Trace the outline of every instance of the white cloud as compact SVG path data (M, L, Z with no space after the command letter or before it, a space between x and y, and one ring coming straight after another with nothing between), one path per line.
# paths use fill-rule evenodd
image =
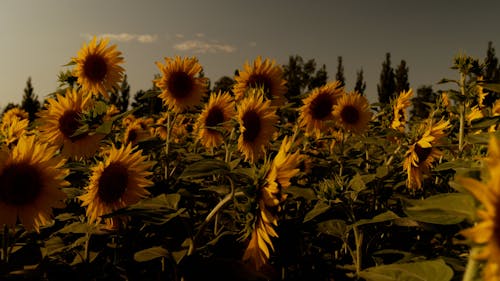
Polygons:
M217 42L210 42L199 40L188 40L181 42L174 45L174 49L182 51L192 51L195 53L217 53L221 52L226 53L231 53L236 51L236 47L226 44L221 44Z
M156 41L157 41L158 37L156 34L143 34L121 33L102 33L104 34L99 34L95 36L98 38L108 38L113 41L124 42L130 42L135 41L141 43L152 43ZM82 34L81 36L89 40L90 40L94 37L90 34L86 33L87 34Z

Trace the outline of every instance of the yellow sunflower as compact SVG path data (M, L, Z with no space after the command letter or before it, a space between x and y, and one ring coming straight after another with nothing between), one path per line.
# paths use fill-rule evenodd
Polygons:
M444 131L450 127L449 121L440 120L437 124L433 124L431 118L425 122L423 127L425 131L417 141L411 145L406 153L403 165L404 170L406 171L408 176L407 181L407 187L410 189L422 189L422 184L423 176L429 173L430 168L432 167L435 160L440 158L444 153L435 147L439 140L446 135Z
M351 93L342 95L338 100L336 105L334 106L333 115L340 125L343 128L347 131L350 131L356 133L361 133L365 131L371 118L372 114L370 111L368 99L355 91Z
M0 130L2 135L4 139L3 140L6 145L9 146L16 143L22 135L26 134L29 123L29 119L22 119L12 118L9 123L4 123L0 126Z
M394 114L394 118L391 124L391 128L392 128L401 132L404 132L406 123L408 119L407 109L411 104L411 99L413 95L413 90L409 89L408 91L402 91L395 101L393 107Z
M299 152L291 153L291 149L293 145L293 139L289 139L285 137L280 147L278 154L276 155L266 176L266 184L260 189L258 201L259 211L251 237L250 241L244 254L243 260L248 261L255 266L257 270L266 263L270 256L270 249L274 251L274 247L271 238L276 238L278 235L274 228L278 225L278 214L281 210L281 203L286 199L286 195L282 191L290 186L290 179L296 175L299 171L298 167L301 161L301 156Z
M162 99L165 106L174 111L179 113L187 109L191 108L200 104L203 96L208 89L208 79L204 77L195 77L202 72L202 67L196 58L182 58L177 56L174 58L165 58L165 64L158 62L156 63L161 72L162 76L159 78L154 80L155 85L160 88L162 92L158 97Z
M58 94L56 98L51 98L47 100L47 108L43 110L39 113L39 120L41 124L39 128L41 140L63 148L61 152L66 157L82 158L91 157L99 148L99 143L105 136L101 134L92 134L88 132L75 135L78 129L83 125L81 121L81 115L92 106L92 95L78 93L76 89L70 90L68 89L65 95Z
M124 61L120 51L116 50L116 45L107 46L109 41L107 38L99 41L94 37L88 45L84 43L83 47L79 51L76 57L71 59L76 65L73 74L77 78L77 82L82 88L82 92L89 92L95 95L101 94L107 99L109 99L108 91L112 90L119 87L119 83L122 81L124 69L120 66Z
M498 173L499 161L500 142L496 137L491 137L489 144L489 156L486 160L489 173L489 179L484 182L481 182L471 178L459 178L459 183L482 203L484 207L478 210L477 215L482 220L472 227L461 231L460 233L474 242L481 244L485 244L485 247L476 255L470 257L481 260L487 260L483 273L483 278L488 281L493 280L497 281L500 280L500 227L499 223L500 209L499 201L500 195L500 173Z
M328 121L333 120L334 119L333 112L334 107L337 103L338 98L342 95L343 89L339 81L335 81L314 89L312 91L307 97L303 99L303 105L300 109L300 115L298 121L301 127L305 128L306 134L314 134L318 139L320 136L322 131L329 127Z
M219 146L223 141L223 135L220 129L231 130L231 124L228 122L235 116L234 101L228 92L219 92L218 94L212 93L208 102L199 116L195 126L195 130L198 134L198 138L203 145L208 148Z
M253 95L246 97L240 103L237 110L238 114L237 118L239 123L240 133L238 141L238 149L245 157L245 161L253 162L258 160L265 151L265 148L268 144L276 130L274 126L278 121L278 118L275 107L271 106L271 102L268 100L264 101L263 97L261 92L252 91Z
M2 117L2 121L1 119L2 124L8 124L14 120L18 120L27 119L29 118L29 114L24 109L17 107L13 107L5 112Z
M100 223L102 220L101 216L111 213L116 210L138 202L142 198L146 197L149 193L145 188L154 184L151 180L146 178L153 173L149 171L152 167L154 163L147 160L146 156L141 155L142 150L134 151L131 144L129 144L118 149L114 145L105 153L106 157L103 161L91 168L92 174L90 178L89 185L85 188L86 192L78 198L82 201L82 206L86 207L86 212L89 223ZM112 228L117 227L118 219L105 219L106 225Z
M64 207L64 199L67 197L61 188L70 184L63 179L69 174L69 170L64 168L65 160L56 156L57 147L50 146L46 143L41 143L35 140L35 136L22 136L15 147L11 151L1 150L0 155L0 224L4 224L10 226L14 226L19 221L26 229L39 231L39 227L48 224L51 220L52 212L52 208L60 208Z
M272 100L272 105L279 105L285 102L284 96L287 91L286 80L283 79L283 70L279 65L275 65L275 61L267 58L264 61L259 55L255 60L251 66L247 61L244 65L244 70L239 71L237 75L234 77L235 83L233 87L233 91L235 95L235 99L238 101L244 98L250 88L263 88L264 96L268 99Z
M499 116L500 114L500 100L496 100L492 106L491 111L491 115L494 116ZM494 124L489 127L488 132L493 132L497 130L498 128L498 124Z
M137 118L132 121L128 126L126 126L123 139L125 144L130 143L135 146L138 142L146 140L152 137L155 129L151 126L155 121L151 118Z

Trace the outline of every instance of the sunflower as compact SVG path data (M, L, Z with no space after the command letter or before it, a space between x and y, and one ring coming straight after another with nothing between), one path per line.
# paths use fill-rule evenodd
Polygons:
M171 128L169 141L175 143L179 143L183 141L183 140L189 133L188 127L190 127L190 119L185 116L181 115L176 115L175 118L172 122L172 128ZM161 139L165 141L167 140L168 133L167 129L168 125L168 115L171 113L165 112L156 120L156 127L154 130L154 135L158 136ZM172 116L169 118L174 118Z
M233 91L235 95L235 99L238 101L244 98L250 88L262 88L266 99L272 100L272 105L279 105L285 102L284 96L287 91L286 80L283 79L283 71L281 67L275 64L275 61L267 58L263 61L259 55L251 66L247 61L244 65L244 70L238 72L238 74L234 77L235 83L233 87Z
M265 152L265 147L271 139L276 129L274 125L278 122L278 118L275 107L271 106L271 102L268 100L264 101L263 97L261 92L252 91L253 95L246 97L240 103L237 110L238 114L237 118L239 123L240 133L238 141L238 149L245 157L245 161L253 162L259 159L263 152Z
M394 118L391 124L391 128L392 128L401 132L404 132L406 123L408 119L407 109L411 104L411 100L410 100L413 95L413 90L409 89L408 91L402 91L395 101L393 107L394 114Z
M271 238L276 238L278 235L274 228L278 225L278 214L281 210L281 203L286 199L286 195L282 191L290 186L290 179L296 175L299 171L298 167L301 161L301 156L298 152L290 153L293 143L293 139L289 139L285 137L281 145L277 155L276 155L266 176L266 184L260 189L258 201L259 212L252 232L250 241L244 254L243 260L248 261L254 265L257 270L266 263L270 256L270 249L275 250Z
M90 157L99 149L99 142L103 139L104 135L100 134L93 134L86 132L76 134L79 128L83 125L81 121L81 115L92 106L92 95L78 93L76 89L72 90L68 89L65 95L58 94L56 98L51 98L47 100L47 108L43 110L39 113L39 120L41 124L39 128L41 140L55 145L62 148L61 153L67 157L82 158Z
M112 90L119 87L119 83L122 81L124 69L120 66L124 61L120 51L116 50L116 45L107 46L110 39L103 39L97 42L95 36L88 45L84 43L83 47L79 51L76 57L71 59L76 65L73 74L77 78L77 82L82 88L82 92L89 92L96 95L102 94L107 99L109 99L108 91Z
M300 115L298 121L301 127L305 128L306 134L315 134L316 138L320 137L322 131L329 127L328 126L327 122L334 119L333 113L334 105L336 105L338 98L343 94L343 89L339 81L335 81L314 89L312 91L307 97L303 99L303 105L300 109Z
M26 134L29 123L29 119L22 119L12 118L9 123L4 123L0 126L0 130L2 135L4 139L3 140L6 145L9 146L16 143L22 135Z
M135 146L138 142L146 140L152 137L155 129L151 126L155 121L151 118L137 118L132 121L126 128L124 134L124 138L123 136L124 143L130 143Z
M26 229L39 231L39 227L45 225L51 221L52 212L52 208L63 208L66 195L59 189L70 184L63 179L69 174L69 170L64 168L65 160L56 156L57 147L50 146L46 143L37 142L34 136L22 136L11 151L1 150L0 155L0 224L5 224L9 226L13 226L18 222L22 223Z
M371 114L368 101L365 97L360 94L356 92L351 93L342 95L338 100L336 105L334 106L333 115L340 125L343 128L347 131L350 131L356 133L361 133L366 129L371 118Z
M489 93L486 91L484 91L484 88L479 84L477 84L477 98L478 106L481 108L485 107L484 106L484 101L486 97ZM477 78L477 82L484 82L482 75Z
M498 138L492 137L489 143L489 151L490 155L486 160L489 173L489 179L485 182L481 182L471 178L459 178L458 180L466 190L467 190L473 195L484 205L484 209L477 210L477 214L481 221L472 227L461 231L460 233L474 242L481 244L485 244L485 247L476 255L470 257L481 260L487 260L483 273L484 280L500 280L500 224L499 226L500 206L498 198L500 198L500 173L498 173L500 144Z
M208 148L219 146L223 141L223 134L219 129L230 130L231 126L228 122L235 116L234 101L228 92L219 92L218 94L212 93L208 102L199 116L195 126L195 130L198 134L198 138L203 145Z
M158 62L156 63L162 74L160 78L154 80L155 85L160 88L162 92L158 97L162 99L165 106L174 111L179 113L187 109L191 108L200 104L203 96L207 90L208 84L208 79L204 77L195 77L202 72L202 67L196 58L182 58L177 56L174 58L165 58L165 64Z
M153 173L147 170L151 169L154 163L146 160L146 156L141 155L142 150L134 151L131 144L129 144L118 149L113 145L105 154L106 158L91 169L92 174L90 178L89 185L85 188L86 192L78 198L82 201L81 205L85 207L89 223L100 223L102 220L101 216L111 213L116 210L138 202L150 193L144 188L153 185L152 181L146 178ZM116 227L117 219L105 219L106 225L112 228Z
M2 117L2 121L1 119L2 124L8 124L12 122L14 120L18 120L27 119L29 118L29 114L24 109L17 107L13 107L5 112Z
M449 121L440 120L437 124L433 124L431 118L424 123L425 126L422 127L425 131L417 141L411 145L405 155L405 159L403 165L404 170L408 173L407 184L408 188L413 189L421 189L423 176L428 173L435 160L440 158L444 153L434 146L438 143L440 139L446 135L443 131L450 127Z

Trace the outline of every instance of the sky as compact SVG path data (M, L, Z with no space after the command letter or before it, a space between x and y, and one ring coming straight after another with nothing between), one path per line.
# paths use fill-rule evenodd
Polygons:
M10 102L20 104L27 79L31 77L35 93L41 100L56 90L58 73L72 68L64 65L77 55L78 50L94 36L110 38L110 42L116 45L125 60L124 66L132 93L151 88L153 76L160 71L155 63L167 57L197 57L206 75L213 83L223 76L233 76L235 70L242 69L245 62L252 62L258 56L275 60L278 65L285 65L291 55L299 55L305 60L314 59L319 67L325 63L330 82L335 79L338 57L342 56L347 91L353 90L357 71L363 70L367 88L365 92L371 103L377 100L377 86L386 52L390 54L393 69L404 59L409 69L410 86L414 89L424 85L439 89L444 86L435 84L442 78L458 78L458 73L450 68L454 57L461 52L483 61L489 41L493 42L493 47L500 48L500 1L428 0L411 1L403 0L310 0L306 1L292 0L138 0L0 0L0 110Z

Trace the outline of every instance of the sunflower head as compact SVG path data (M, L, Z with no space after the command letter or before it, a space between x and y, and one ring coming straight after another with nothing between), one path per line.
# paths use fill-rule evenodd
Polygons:
M99 143L105 136L101 134L94 134L87 130L81 130L84 125L82 121L82 116L93 107L92 95L88 94L81 94L75 88L67 90L65 95L59 94L54 98L48 99L46 108L39 113L39 120L40 126L38 127L41 139L62 148L61 152L64 156L78 158L91 156L99 149Z
M411 104L411 98L413 95L413 90L411 89L407 91L402 91L393 103L394 118L391 124L391 128L403 132L405 128L406 122L408 118L407 113L407 109Z
M15 120L20 120L27 119L29 118L29 114L24 109L17 107L13 107L5 112L2 117L1 121L2 125L4 124L8 124Z
M135 146L138 142L146 140L152 137L154 133L154 129L152 125L155 121L151 118L138 118L133 120L130 124L126 126L123 137L123 141L127 144L130 143Z
M347 131L350 131L356 133L361 133L365 131L371 118L371 114L368 101L365 97L360 94L355 92L349 94L345 94L340 97L337 103L334 107L333 115L342 128L343 128Z
M244 69L239 71L237 75L234 77L235 83L233 87L233 91L237 102L245 97L249 89L262 89L265 98L271 100L273 105L279 105L285 102L284 96L287 91L286 82L283 78L283 72L280 66L276 65L274 60L271 60L267 58L263 60L259 55L251 66L247 61L244 65Z
M233 99L228 92L212 93L207 104L199 116L195 125L195 129L199 140L205 147L210 148L218 146L223 143L223 132L231 130L231 125L229 122L235 115L235 107Z
M92 174L89 181L89 185L86 188L86 193L78 197L82 202L82 206L86 207L86 213L90 223L98 223L102 221L101 216L108 214L116 210L138 202L142 198L146 197L149 193L145 188L153 184L152 180L146 179L153 173L149 171L155 163L146 160L141 150L135 151L130 144L117 149L114 145L104 154L106 158L91 169ZM112 228L118 223L119 219L105 219L106 225Z
M102 39L98 43L96 37L94 37L88 45L86 43L79 51L77 56L71 60L76 64L73 74L77 78L77 82L82 88L82 92L89 92L95 95L102 94L106 99L110 99L108 92L118 87L123 78L123 74L124 70L121 65L124 61L120 51L116 50L116 45L107 46L109 41L108 39Z
M182 58L177 56L174 58L165 58L165 64L158 62L156 63L161 72L162 76L159 78L154 80L155 85L163 92L158 96L162 99L165 106L174 111L179 113L183 111L191 108L200 104L203 96L206 93L208 84L208 79L204 77L198 77L202 71L202 67L196 58Z
M268 144L276 130L275 125L278 121L278 118L275 107L271 106L271 102L268 100L264 101L263 95L260 93L256 93L255 95L244 98L240 103L237 110L237 118L239 123L240 135L238 141L238 149L245 157L245 161L253 162L259 159L265 151L265 148Z
M326 129L332 124L328 122L334 119L333 110L338 100L343 93L343 89L339 81L335 81L314 89L311 92L307 97L303 99L303 105L300 109L299 121L300 127L305 128L306 134L314 134L318 139L320 136L322 131Z
M22 136L11 150L2 149L0 152L0 224L5 224L9 226L14 226L18 221L23 224L25 228L39 230L39 227L51 222L52 208L60 208L64 206L65 193L60 189L70 184L63 179L69 174L69 170L63 167L65 160L56 156L57 147L51 146L46 143L42 143L36 140L34 136Z

